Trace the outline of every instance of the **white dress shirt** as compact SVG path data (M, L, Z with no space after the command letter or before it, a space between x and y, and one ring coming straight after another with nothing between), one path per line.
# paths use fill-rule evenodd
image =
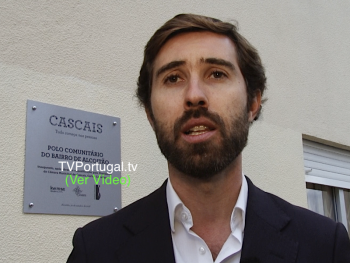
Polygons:
M230 226L232 231L228 238L221 249L215 261L213 261L212 254L204 240L191 230L193 223L191 213L187 207L183 203L178 196L172 186L170 179L168 181L166 191L169 215L175 259L177 263L194 263L198 262L203 263L239 263L240 259L244 233L246 208L248 195L248 188L247 181L242 173L242 184L236 204L232 212Z

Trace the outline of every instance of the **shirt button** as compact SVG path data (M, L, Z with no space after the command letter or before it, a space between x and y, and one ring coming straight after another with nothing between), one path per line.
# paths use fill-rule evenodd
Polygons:
M182 221L187 221L188 219L188 218L187 214L183 212L181 215Z
M207 252L206 251L204 247L200 247L199 249L199 253L202 255L203 255Z

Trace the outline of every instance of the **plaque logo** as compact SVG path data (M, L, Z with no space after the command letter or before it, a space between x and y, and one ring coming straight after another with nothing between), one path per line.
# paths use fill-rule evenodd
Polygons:
M79 186L77 186L77 187L73 189L73 190L77 196L86 196L86 194L82 194L83 191L81 190Z
M63 193L65 191L65 187L56 187L50 186L50 192Z
M100 185L94 185L95 194L94 198L95 196L95 200L99 200L101 198L100 189Z
M96 133L94 132L101 133L102 133L102 128L103 128L102 124L97 124L93 122L87 121L76 120L69 118L67 118L68 120L66 121L66 117L58 117L52 114L49 118L49 123L53 126L68 128L72 129L73 128L78 129L76 130L81 130ZM59 121L57 120L60 119Z

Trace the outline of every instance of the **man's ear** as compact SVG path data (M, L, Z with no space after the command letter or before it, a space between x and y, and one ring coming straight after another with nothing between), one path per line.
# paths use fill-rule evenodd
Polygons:
M252 98L251 103L249 110L249 122L253 122L258 115L260 111L261 107L261 91L259 90L257 90L254 97Z
M147 118L153 130L155 130L153 118L153 113L152 115L151 109L145 108L145 113L146 111Z

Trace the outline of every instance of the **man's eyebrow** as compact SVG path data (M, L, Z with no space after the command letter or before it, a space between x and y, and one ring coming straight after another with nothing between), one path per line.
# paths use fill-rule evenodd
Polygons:
M156 77L157 77L161 74L168 70L178 67L185 64L187 62L180 60L182 61L173 61L169 63L166 64L159 69L158 69L156 73Z
M235 70L235 69L234 65L230 62L223 59L215 58L206 58L205 61L202 57L201 62L202 62L210 64L225 66L231 69L231 70Z

